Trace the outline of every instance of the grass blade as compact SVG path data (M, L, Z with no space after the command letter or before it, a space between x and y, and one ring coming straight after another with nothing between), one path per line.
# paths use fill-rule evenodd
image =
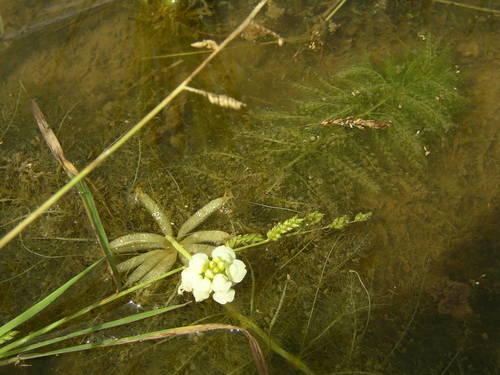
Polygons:
M76 187L80 193L82 199L88 216L101 248L107 260L111 274L118 290L121 290L121 281L114 257L110 248L108 239L103 225L101 220L91 192L84 180L77 182ZM32 113L35 118L40 131L50 149L52 154L66 172L70 179L79 173L75 166L65 157L62 147L56 136L50 127L36 101L32 99L31 101Z
M61 336L35 343L31 345L25 346L9 352L5 353L5 357L11 356L29 351L37 348L46 346L72 338L96 332L102 330L112 328L126 324L128 324L164 313L185 306L192 302L190 301L183 304L169 306L162 308L136 314L130 315L126 317L108 322L96 325Z
M18 316L0 327L0 337L20 325L34 316L43 310L66 291L70 287L93 269L102 262L103 258L101 258L83 271L69 280L64 284L58 288L53 292ZM0 348L0 353L2 350Z
M10 343L0 348L0 358L5 357L5 353L10 351L12 349L18 347L35 338L51 331L56 328L89 312L98 307L102 306L148 285L152 284L152 283L181 271L185 267L179 267L156 278L139 284L103 299L80 310L71 315L62 318L36 331L32 332L20 339ZM98 261L101 262L104 258ZM10 329L6 331L7 333Z
M42 353L22 354L15 357L0 361L0 366L18 362L18 361L44 357L80 351L92 349L126 344L151 340L163 339L168 337L193 334L216 330L228 330L232 332L240 332L244 334L249 341L249 344L256 362L257 368L260 375L267 375L268 373L263 354L255 338L246 330L240 327L223 324L203 324L201 325L196 325L172 328L158 331L150 332L134 336L127 337L119 339L107 339L99 343L85 344L68 347L52 351Z

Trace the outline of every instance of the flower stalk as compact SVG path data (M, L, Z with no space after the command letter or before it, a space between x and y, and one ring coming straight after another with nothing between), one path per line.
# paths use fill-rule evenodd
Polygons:
M189 260L193 257L192 256L173 236L169 235L165 235L165 237L180 254L185 257Z

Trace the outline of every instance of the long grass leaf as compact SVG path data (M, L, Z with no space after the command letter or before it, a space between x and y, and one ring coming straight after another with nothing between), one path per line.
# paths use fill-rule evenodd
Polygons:
M115 258L110 247L108 238L99 214L92 194L85 181L81 181L75 186L79 191L85 206L87 214L89 217L91 223L107 261L114 281L118 290L120 290L122 285Z
M162 308L136 314L130 315L126 317L108 322L96 325L61 336L39 342L5 353L6 357L29 351L37 348L46 346L72 338L96 332L102 330L112 328L131 323L148 318L179 308L183 307L192 302L190 301L183 304L169 306Z
M20 339L10 343L0 348L0 358L5 357L5 353L10 351L12 349L18 347L35 338L49 332L58 327L87 313L97 308L133 292L148 285L152 284L152 283L181 271L185 267L179 267L156 278L136 285L88 306L78 311L71 315L62 318L42 328L27 335ZM6 332L11 330L9 328ZM99 262L103 260L102 258Z
M121 282L114 257L111 251L108 239L103 225L101 220L91 192L84 180L77 182L76 187L79 192L85 207L88 216L102 250L107 260L111 274L116 285L117 289L121 289ZM32 112L41 133L50 149L52 154L65 171L70 179L77 175L78 171L74 165L65 157L63 149L57 137L50 127L43 113L33 98L31 101Z
M42 353L22 354L15 357L0 361L0 366L18 362L18 361L43 357L51 356L92 349L126 344L151 340L163 339L163 338L183 335L196 334L202 332L217 330L227 330L231 332L241 332L247 337L253 355L256 361L257 369L261 375L267 375L268 373L264 357L256 339L246 330L240 327L223 324L204 324L200 325L196 325L172 328L118 339L110 339L104 340L99 343L95 343L78 345Z
M101 258L83 271L69 280L46 297L37 303L15 318L0 327L0 337L20 325L34 316L43 310L66 291L70 287L74 284L98 265L104 260ZM3 348L0 351L1 352Z

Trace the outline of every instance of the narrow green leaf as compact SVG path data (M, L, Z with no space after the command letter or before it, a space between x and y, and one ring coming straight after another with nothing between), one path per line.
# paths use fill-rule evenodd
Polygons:
M98 348L120 345L149 340L153 340L162 339L167 337L191 334L216 330L225 330L242 333L247 337L253 355L256 361L257 367L260 374L264 375L268 374L263 354L255 338L246 330L240 327L223 324L203 324L201 325L196 325L172 328L158 331L144 333L139 335L116 339L110 339L104 340L98 343L94 343L78 345L42 353L23 354L0 361L0 366L18 362L24 360L50 356Z
M93 333L98 331L132 323L144 319L151 317L185 306L192 301L188 301L187 303L169 306L158 309L131 315L120 319L96 325L62 336L38 342L34 344L25 346L6 353L3 355L6 357L15 355L19 353L23 353L37 348L46 346L72 338Z
M60 296L70 287L103 261L104 258L101 258L93 264L77 275L72 278L53 292L18 316L0 327L0 337L26 321L44 309Z
M87 214L96 233L96 235L109 265L114 280L118 289L121 289L122 285L116 262L110 247L108 238L96 206L91 192L86 183L82 180L76 184L76 187L80 193L86 209ZM71 179L74 176L69 174Z
M56 328L72 320L77 318L98 307L102 306L148 285L152 284L152 283L181 271L185 267L179 267L156 278L136 285L90 305L78 311L71 315L62 318L42 328L23 337L0 348L0 358L5 357L5 353L10 351L12 349L18 347L35 338L51 331ZM99 262L103 260L103 257Z

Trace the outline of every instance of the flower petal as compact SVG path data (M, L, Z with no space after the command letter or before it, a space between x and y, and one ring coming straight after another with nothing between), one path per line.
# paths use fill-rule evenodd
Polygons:
M188 268L194 271L194 272L201 273L208 261L208 256L205 254L201 253L197 253L192 256L189 262L189 264Z
M179 286L178 293L181 294L185 291L190 292L192 291L196 284L200 282L203 279L199 273L193 272L189 267L181 272L181 285Z
M233 301L234 299L235 293L234 289L229 289L228 291L222 292L218 291L213 294L213 299L220 304L225 304Z
M232 264L230 264L227 270L227 273L231 281L235 283L238 283L242 281L247 272L245 263L241 260L235 259Z
M212 287L215 292L226 292L231 288L232 284L225 275L221 274L216 274L213 279L212 283Z
M222 259L224 261L229 264L233 262L234 261L236 257L235 253L232 248L231 248L227 246L219 246L213 249L212 254L211 254L213 259L218 258Z
M196 303L204 300L207 299L212 291L212 283L209 279L205 278L203 278L194 285L193 291L193 295L195 299Z

